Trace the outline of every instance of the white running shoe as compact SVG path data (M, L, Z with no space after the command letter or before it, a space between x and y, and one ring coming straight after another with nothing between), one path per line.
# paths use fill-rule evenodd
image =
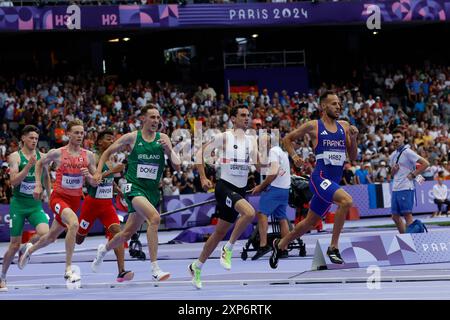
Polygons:
M27 243L24 247L25 247L25 249L23 253L20 257L19 261L18 266L19 269L23 269L28 263L30 261L31 255L29 252L29 249L33 246L31 243Z
M76 273L71 270L70 271L66 271L64 275L64 279L68 280L69 282L73 283L81 281L81 279L80 275Z
M164 281L169 279L170 277L170 273L168 272L163 272L163 271L159 269L152 271L152 277L154 281Z
M8 292L7 283L6 284L6 279L0 279L0 292Z
M106 247L104 244L100 244L98 247L97 253L96 257L92 263L91 266L92 271L96 273L98 272L100 267L107 252Z

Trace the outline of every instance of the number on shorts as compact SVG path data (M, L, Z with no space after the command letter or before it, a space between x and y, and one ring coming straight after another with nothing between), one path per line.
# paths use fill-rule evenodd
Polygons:
M331 184L330 180L326 179L320 184L320 187L324 190L326 190Z

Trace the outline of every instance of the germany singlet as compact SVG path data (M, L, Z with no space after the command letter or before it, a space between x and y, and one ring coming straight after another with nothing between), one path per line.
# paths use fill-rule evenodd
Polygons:
M245 134L244 139L239 139L230 132L225 132L225 143L224 150L221 150L221 179L222 179L234 185L239 188L244 188L247 184L250 165L250 154L254 147L252 137Z

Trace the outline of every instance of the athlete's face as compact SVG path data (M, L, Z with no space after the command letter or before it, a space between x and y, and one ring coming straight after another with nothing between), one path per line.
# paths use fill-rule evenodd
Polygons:
M26 147L28 149L32 150L36 149L38 143L39 137L39 135L35 132L30 132L22 136L22 141Z
M323 106L323 108L329 118L336 120L338 119L340 115L342 110L342 106L340 100L337 96L338 95L328 95L328 96Z
M250 121L250 115L248 109L244 108L239 108L237 114L235 118L234 116L234 123L235 129L243 129L243 130L247 129Z
M156 109L149 109L146 114L144 120L144 125L151 131L158 131L160 122L161 122L161 117L158 110Z
M107 134L102 137L102 138L99 142L99 147L104 150L105 150L114 142L114 138L113 135Z
M77 125L77 126L70 127L72 128L68 131L68 134L70 143L80 146L82 144L84 137L85 132L84 131L84 127L80 125Z
M403 145L404 143L404 138L405 140L404 136L399 133L395 133L393 136L393 141L394 145L396 148Z

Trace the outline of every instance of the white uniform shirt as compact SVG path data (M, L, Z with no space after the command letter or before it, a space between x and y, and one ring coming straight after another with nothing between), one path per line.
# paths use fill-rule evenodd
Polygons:
M247 185L248 175L250 171L251 159L252 150L256 150L255 140L253 136L245 135L244 137L239 138L230 132L223 133L226 138L224 147L220 148L221 178L222 179L234 185L239 188L243 188Z
M444 184L441 185L437 184L433 186L433 194L435 199L443 200L447 199L447 195L448 191L447 186Z
M414 172L416 168L416 164L420 157L406 145L402 148L406 148L401 155L399 159L399 169L393 178L393 186L392 191L413 190L415 189L414 180L410 180L406 177L410 174L408 173ZM399 150L397 150L390 155L389 161L391 168L396 164L399 154Z
M287 152L283 151L279 146L275 146L270 149L269 154L270 163L275 162L279 164L278 176L276 178L271 184L271 186L284 189L289 189L291 182L290 169L290 165L288 156Z

